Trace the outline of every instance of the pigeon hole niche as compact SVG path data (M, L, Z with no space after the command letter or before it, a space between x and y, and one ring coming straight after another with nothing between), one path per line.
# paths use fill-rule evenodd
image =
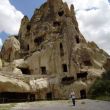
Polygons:
M38 46L45 40L44 37L45 36L40 36L38 38L37 36L34 40L34 43L38 45Z
M65 76L67 77L63 77L61 81L62 84L67 85L72 84L74 81L74 76L70 76L72 77L68 76L70 77Z
M57 21L54 21L53 24L54 27L57 27L61 25L61 22Z
M63 45L64 44L60 43L60 55L61 57L64 56L64 52Z
M60 17L64 15L64 11L62 10L63 11L59 11L58 14Z
M78 43L79 45L80 41L79 36L77 34L75 37L77 45Z
M83 62L85 66L92 66L91 60L84 60Z
M31 25L29 23L26 28L27 28L27 31L30 31L31 29Z
M47 71L45 66L42 66L41 69L41 74L43 75L47 75Z
M68 72L68 69L67 64L62 64L63 73L64 72Z
M87 74L87 72L79 72L81 73L77 73L77 77L78 81L80 79L87 79L88 72Z

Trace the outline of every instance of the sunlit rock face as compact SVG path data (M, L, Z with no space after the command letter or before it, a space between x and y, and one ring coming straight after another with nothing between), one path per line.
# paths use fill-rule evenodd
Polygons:
M76 97L79 98L86 98L87 93L91 86L93 84L97 77L101 77L102 73L107 70L102 66L106 64L106 62L109 56L93 42L87 42L84 37L79 30L77 21L75 15L74 6L68 7L67 3L63 3L62 0L47 0L47 2L43 4L40 8L35 10L34 14L30 20L25 15L21 22L21 25L18 36L12 37L5 42L1 51L1 58L2 66L0 66L1 70L1 75L4 75L5 82L9 80L10 76L13 76L13 80L18 78L21 82L23 90L20 88L21 84L18 84L18 89L16 85L17 81L13 82L9 81L11 86L10 87L14 88L12 92L21 92L23 93L27 92L34 93L36 99L67 99L71 91L75 91ZM3 79L0 83L5 90L5 83L3 87ZM13 41L10 45L9 41ZM8 51L10 47L12 50ZM6 90L8 90L7 88L6 86ZM15 39L13 40L10 39ZM23 91L24 88L24 92Z
M4 43L2 48L1 51L1 55L2 59L6 60L4 61L9 61L9 62L14 60L15 59L19 56L20 48L20 43L16 38L15 36L10 36Z

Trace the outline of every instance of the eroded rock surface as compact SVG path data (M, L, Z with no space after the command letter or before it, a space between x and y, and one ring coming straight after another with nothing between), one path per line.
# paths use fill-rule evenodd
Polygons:
M25 15L21 22L21 25L18 36L14 37L9 37L5 42L2 48L1 53L1 57L4 62L1 71L1 75L5 75L7 82L11 82L7 80L12 76L16 79L19 79L21 83L23 80L23 89L26 83L26 88L30 88L30 92L35 94L35 99L67 99L70 93L70 92L74 90L77 98L86 98L87 93L89 89L96 79L97 77L101 77L102 73L103 73L107 70L103 65L108 65L107 60L109 55L101 49L93 42L87 42L84 37L79 30L77 21L75 15L74 7L72 4L69 10L67 3L63 3L62 0L47 0L47 2L43 4L40 8L35 10L34 14L30 20ZM12 84L10 87L14 88L15 92L19 91L23 92L22 89L19 89L20 83L12 81L15 85L18 84L18 88ZM2 83L3 85L3 80ZM5 89L5 84L4 87Z
M3 60L8 61L12 61L18 57L19 55L20 49L20 45L19 41L14 37L16 36L10 36L4 43L2 48L1 51L1 56Z

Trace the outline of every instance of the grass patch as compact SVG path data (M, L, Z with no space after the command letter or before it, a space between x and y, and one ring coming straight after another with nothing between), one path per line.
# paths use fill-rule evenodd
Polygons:
M13 103L10 104L0 104L0 110L11 110L13 106L14 108L15 104Z
M110 96L100 96L98 97L94 98L97 100L110 101Z

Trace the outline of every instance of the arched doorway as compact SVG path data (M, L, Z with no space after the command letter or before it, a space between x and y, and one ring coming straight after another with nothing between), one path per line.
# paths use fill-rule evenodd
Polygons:
M85 99L86 97L86 89L85 91L84 89L80 91L80 95L81 99Z
M46 99L48 100L52 100L53 98L53 93L52 92L48 92L46 95Z

